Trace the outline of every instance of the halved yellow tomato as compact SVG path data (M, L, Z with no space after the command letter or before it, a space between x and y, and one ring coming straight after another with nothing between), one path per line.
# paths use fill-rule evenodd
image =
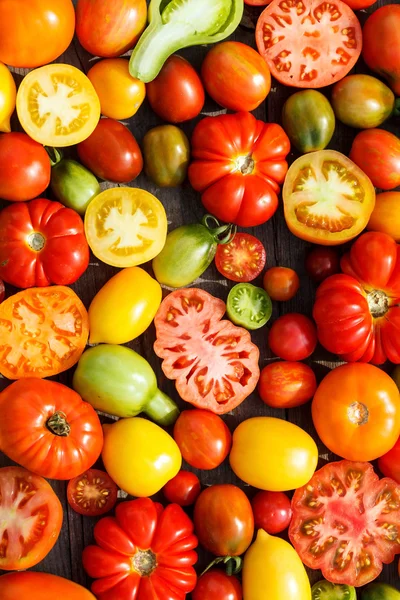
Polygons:
M131 267L142 264L152 259L160 253L165 244L167 232L167 219L164 207L158 199L149 192L137 188L123 187L117 187L106 190L98 195L90 202L85 215L85 232L88 243L94 255L107 264L117 267Z
M100 101L92 84L84 73L75 67L65 64L50 64L32 71L25 76L18 90L16 106L19 120L26 133L36 141L44 145L63 147L74 145L86 139L94 130L98 123L100 116Z
M292 164L287 174L283 189L284 212L287 225L293 234L304 240L323 245L335 245L342 244L354 238L366 227L375 204L375 189L367 175L354 163L339 151L323 150L303 155Z

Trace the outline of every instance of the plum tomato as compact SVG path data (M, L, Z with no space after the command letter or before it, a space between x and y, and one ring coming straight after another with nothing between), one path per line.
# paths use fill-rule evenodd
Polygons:
M287 361L300 361L309 357L315 350L317 343L317 331L313 322L307 316L297 313L289 313L278 318L273 324L270 330L268 338L268 344L274 354Z
M272 303L270 298L266 291L249 283L237 283L230 291L227 300L227 315L232 322L249 330L255 330L264 326L270 320L272 313Z
M332 248L323 246L315 246L307 255L305 261L305 268L309 276L314 282L319 283L323 281L330 276L340 272L340 260L337 251Z
M165 485L162 490L165 497L170 503L178 504L183 507L186 507L194 504L201 491L201 485L199 479L195 473L188 471L181 470L178 474Z
M400 484L400 437L393 447L385 454L378 459L378 465L379 469L384 476L393 479L396 483Z
M237 578L233 575L229 575L219 569L211 569L199 577L196 587L192 593L192 600L242 600L243 597L241 584Z
M264 247L260 240L249 234L240 232L235 235L232 241L227 244L218 246L215 258L215 264L218 271L225 277L230 280L238 282L248 282L254 280L262 271L266 262L266 252Z
M311 400L315 393L317 388L316 376L310 366L300 362L293 362L285 361L283 362L273 362L264 367L261 374L258 386L259 393L264 403L271 407L287 409L299 406Z
M282 492L259 491L251 501L254 517L255 528L264 530L269 534L274 535L283 531L289 526L292 516L291 502L287 495Z
M296 294L300 286L300 281L298 275L293 269L285 267L273 267L268 269L264 275L263 282L263 286L266 291L272 300L279 301L287 301L293 298Z
M68 503L74 511L82 515L93 517L102 515L112 510L116 504L118 492L118 488L107 473L101 470L95 469L90 469L69 481L67 488L67 495Z

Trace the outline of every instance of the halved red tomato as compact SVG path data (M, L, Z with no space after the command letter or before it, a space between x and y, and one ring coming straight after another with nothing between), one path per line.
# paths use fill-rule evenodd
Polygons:
M69 481L67 488L67 495L68 503L74 511L82 515L92 517L102 515L112 510L116 503L118 492L118 487L106 472L98 469L90 469Z
M237 233L230 243L218 246L215 258L216 269L225 277L230 280L238 282L248 282L253 280L260 274L264 267L266 262L266 252L264 247L260 240L250 234L244 233Z
M376 578L382 570L382 563L389 564L400 551L399 525L400 515L400 487L392 480L387 478L379 480L370 463L348 461L344 460L327 464L314 474L308 484L298 489L293 496L292 503L293 516L289 531L289 537L304 564L312 569L321 569L323 576L330 582L358 586L364 585Z
M267 62L273 76L285 85L301 88L319 88L332 84L341 79L350 71L359 58L362 47L362 33L359 21L349 6L340 0L333 0L329 2L318 2L314 0L274 0L262 13L256 26L256 41L259 52Z
M251 341L250 333L242 328L234 326L229 320L221 320L226 308L225 303L221 300L200 289L193 288L175 290L164 299L154 320L157 337L154 347L155 353L163 359L162 368L167 378L176 380L176 388L182 399L200 408L204 408L218 414L224 414L232 410L247 398L256 386L259 378L259 350Z
M335 245L342 244L354 238L366 227L375 204L375 190L370 180L354 163L341 153L333 150L323 150L303 155L292 164L287 174L283 190L284 213L287 225L293 234L304 240L323 245Z

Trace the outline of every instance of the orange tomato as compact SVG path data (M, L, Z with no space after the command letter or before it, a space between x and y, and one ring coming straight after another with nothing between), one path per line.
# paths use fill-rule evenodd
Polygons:
M95 600L95 596L92 593L76 583L55 575L40 572L24 571L26 572L10 573L0 577L0 596L1 600L14 600L18 598L20 600L52 600L62 598L70 600Z
M367 230L372 231L377 231L385 233L391 236L396 242L400 242L400 192L393 191L377 194L375 206L367 226Z
M279 301L287 301L293 298L296 294L300 285L300 281L298 275L293 269L285 267L272 267L265 272L263 279L263 286L266 291L272 300Z

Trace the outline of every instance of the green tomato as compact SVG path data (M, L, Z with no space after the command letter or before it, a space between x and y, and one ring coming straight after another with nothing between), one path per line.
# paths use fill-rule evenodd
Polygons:
M143 151L146 175L159 187L175 187L183 183L186 178L190 155L190 147L188 138L182 130L173 125L161 125L148 131L144 137L143 142Z
M300 152L305 153L324 149L329 143L333 135L335 128L335 115L329 102L323 94L315 90L302 90L290 96L284 105L282 115L283 127L287 134L291 142Z
M158 388L155 374L149 363L142 357L134 351L124 346L105 344L101 344L85 351L79 361L73 377L73 387L84 400L88 402L97 410L120 417L133 417L143 412L159 424L166 426L174 423L179 413L177 405Z
M239 283L230 290L227 301L227 314L230 320L237 325L242 326L250 330L255 330L264 326L268 321L272 314L272 303L270 298L266 291L249 283Z
M312 586L312 600L357 600L355 587L344 584L334 584L325 580L323 580L316 583Z
M371 584L364 589L361 594L361 600L400 600L400 591L394 587L388 584L377 582Z
M50 186L56 199L66 206L75 210L80 214L83 215L92 199L101 192L101 188L97 179L91 172L78 162L68 159L63 159L58 151L55 151L57 163L52 161L51 179Z

